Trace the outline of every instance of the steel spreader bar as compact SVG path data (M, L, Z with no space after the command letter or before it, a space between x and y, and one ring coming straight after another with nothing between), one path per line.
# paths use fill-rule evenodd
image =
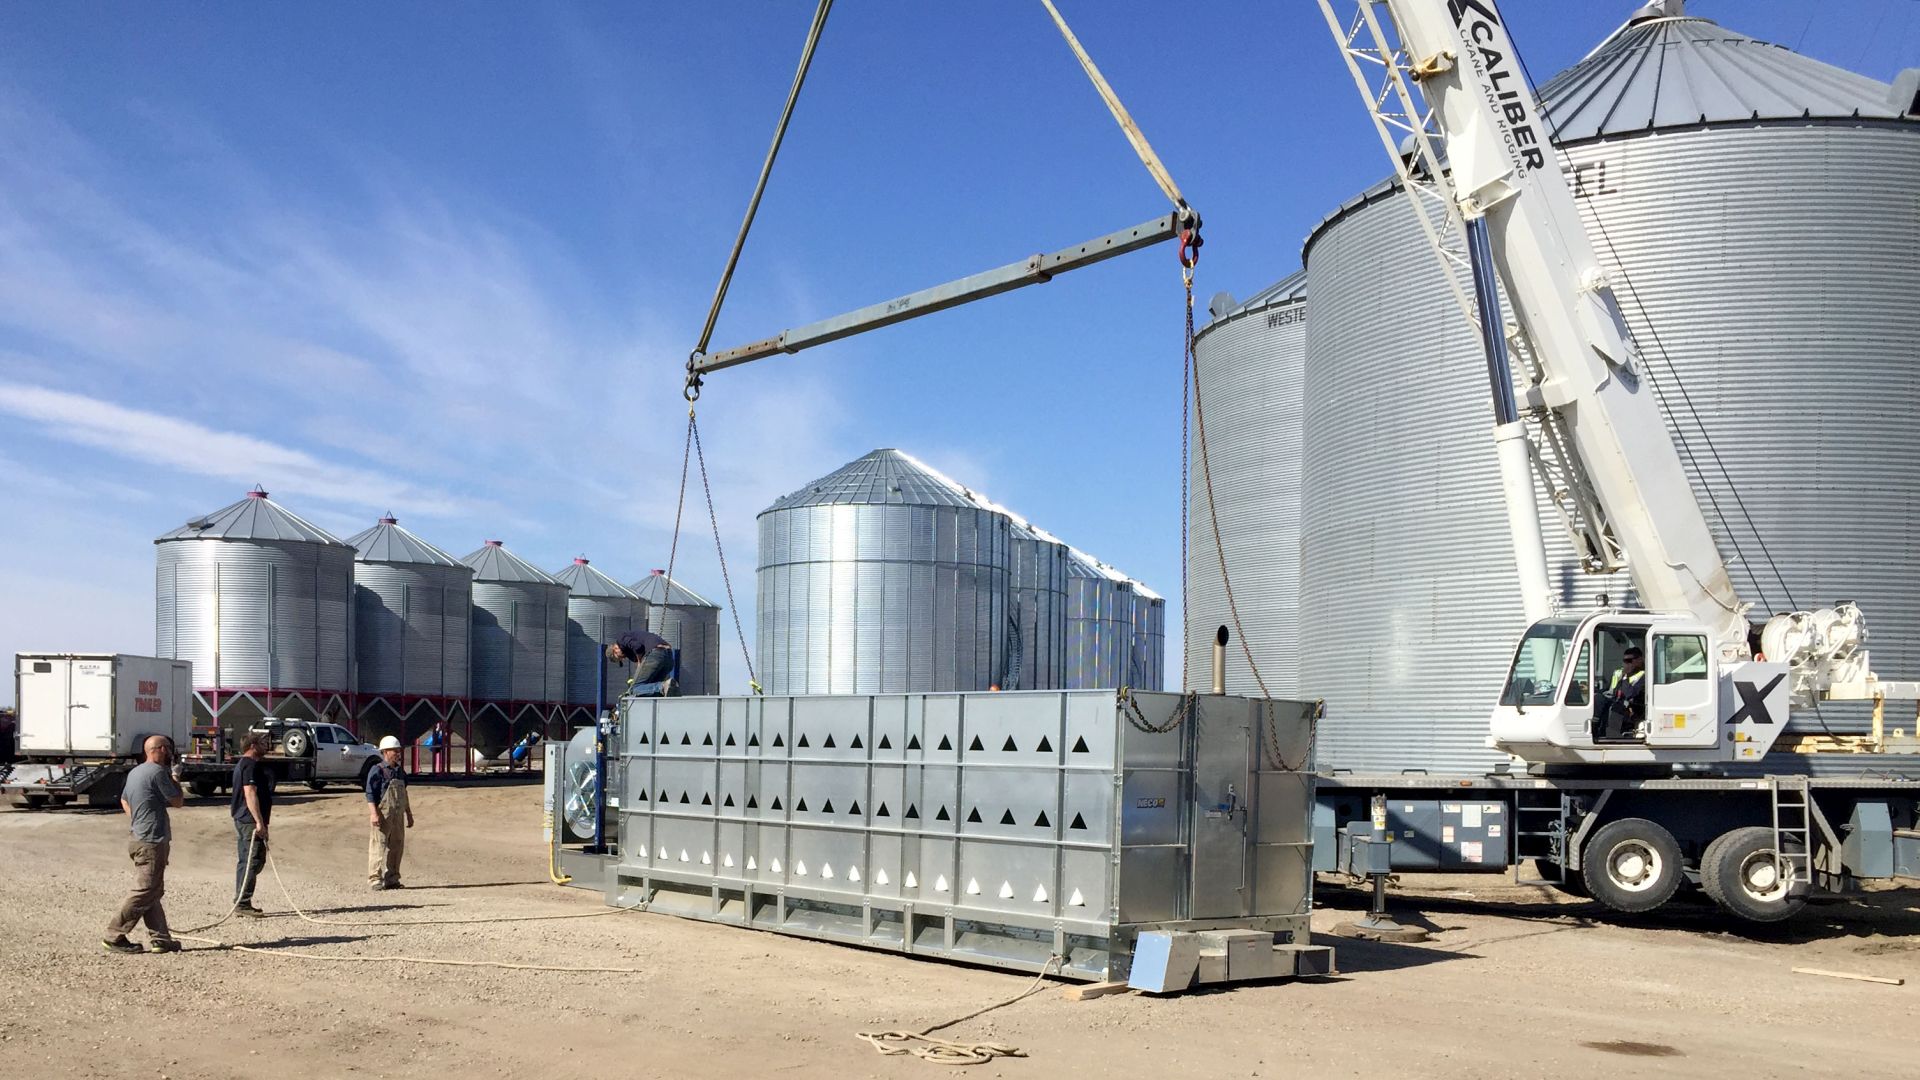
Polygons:
M1135 226L1047 254L1034 254L1027 259L792 329L778 335L713 354L696 353L687 364L692 377L780 354L787 354L1048 280L1054 276L1178 237L1183 227L1181 213L1170 213Z

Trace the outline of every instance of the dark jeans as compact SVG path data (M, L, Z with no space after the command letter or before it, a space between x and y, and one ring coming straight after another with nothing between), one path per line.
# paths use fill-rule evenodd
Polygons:
M266 860L266 843L255 839L255 828L252 822L236 821L236 852L235 897L240 904L251 904L255 889Z
M651 650L637 662L633 682L636 687L661 682L672 672L673 658L671 649L665 648L657 648Z

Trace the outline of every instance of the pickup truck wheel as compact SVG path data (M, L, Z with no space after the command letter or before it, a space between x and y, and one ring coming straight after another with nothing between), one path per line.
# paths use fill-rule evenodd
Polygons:
M366 787L368 778L376 762L375 759L369 759L362 766L358 775L358 785L363 791Z
M311 737L307 732L296 729L288 731L285 735L283 742L286 754L290 757L304 757L312 747Z
M1593 899L1618 912L1633 914L1648 912L1663 906L1676 892L1684 875L1683 857L1677 841L1667 829L1647 819L1627 818L1603 826L1586 843L1581 854L1583 880Z
M1808 883L1799 880L1798 868L1792 859L1781 859L1775 848L1773 830L1763 826L1749 826L1729 831L1709 844L1702 857L1700 867L1702 887L1711 898L1729 913L1748 921L1768 923L1789 919L1805 905Z
M209 798L215 796L219 790L218 784L211 780L196 779L189 782L188 787L192 794L200 798Z
M323 791L327 785L327 781L315 779L306 782L306 786L313 791Z

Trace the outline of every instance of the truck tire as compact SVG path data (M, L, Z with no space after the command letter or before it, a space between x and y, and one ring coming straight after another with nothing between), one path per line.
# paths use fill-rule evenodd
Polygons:
M218 794L219 786L215 781L203 779L194 779L189 782L188 786L191 793L200 798L210 798Z
M1661 907L1675 894L1684 875L1683 857L1678 843L1669 831L1651 820L1628 817L1601 827L1585 844L1581 852L1582 878L1592 898L1618 912L1633 914L1649 912Z
M306 755L313 745L311 736L303 730L295 729L286 732L283 741L285 752L289 757L302 757Z
M1734 829L1711 841L1699 862L1703 890L1723 909L1744 920L1765 923L1784 921L1800 911L1806 902L1807 883L1798 881L1796 868L1790 862L1783 865L1776 859L1773 830L1760 825Z
M366 789L368 778L376 763L375 759L369 759L362 766L359 772L357 781L359 788L363 791Z
M311 790L316 792L323 791L327 786L327 781L318 779L314 779L306 782L306 786Z
M46 809L50 802L50 797L43 794L27 794L21 796L17 805L22 809L38 811Z

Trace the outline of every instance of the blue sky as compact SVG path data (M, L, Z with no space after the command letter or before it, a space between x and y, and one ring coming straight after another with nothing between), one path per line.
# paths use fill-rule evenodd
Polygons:
M344 537L386 511L457 556L493 536L550 570L583 553L624 581L665 563L684 418L678 381L789 80L812 4L788 3L612 4L11 4L0 10L0 491L10 524L0 535L0 649L152 650L152 537L263 482L287 506ZM774 498L876 446L901 446L1178 600L1180 289L1171 248L1144 252L1028 290L803 354L713 376L700 407L726 544L751 638L755 514ZM727 345L1149 219L1167 209L1042 12L1031 0L946 4L839 0L714 342ZM1301 238L1326 213L1386 170L1314 3L1060 2L1208 224L1199 304L1221 289L1245 296L1296 268ZM1920 4L1907 0L1704 0L1689 10L1883 80L1920 60ZM1630 13L1632 2L1510 0L1503 7L1537 77L1574 62ZM703 511L694 509L679 576L717 598L721 590ZM722 653L729 688L745 685L737 650Z

